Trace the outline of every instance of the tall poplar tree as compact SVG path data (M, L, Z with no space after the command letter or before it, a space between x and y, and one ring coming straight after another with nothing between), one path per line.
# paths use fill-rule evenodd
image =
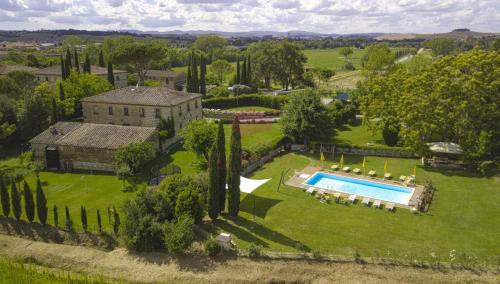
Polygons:
M202 53L200 60L200 90L199 90L202 95L206 95L206 60L203 54Z
M41 224L45 225L47 223L48 209L47 204L47 200L44 192L42 188L42 185L40 179L37 179L36 197L37 211L38 218Z
M86 54L85 59L84 69L84 73L86 73L90 74L91 72L91 64L90 59L88 54Z
M59 223L58 213L58 209L56 205L54 205L53 208L53 216L54 226L57 227L58 227Z
M58 120L59 122L59 111L55 97L52 97L51 100L51 108L52 112L51 117L51 124L55 124Z
M24 195L24 200L25 210L26 216L29 222L32 223L34 219L35 215L35 207L33 197L33 195L29 186L27 182L25 180L23 185Z
M102 232L102 222L100 212L98 208L97 213L97 219L98 231L99 233Z
M240 58L239 54L237 58L236 71L236 84L240 84L241 82L240 65Z
M229 214L233 216L237 216L239 211L240 195L240 186L241 164L241 136L238 117L236 116L233 121L231 137L230 151L227 182L228 186L228 210Z
M72 67L72 62L71 53L69 49L69 47L66 51L66 57L65 61L66 65L66 70L68 76L70 72L70 70Z
M221 212L225 210L226 192L226 162L225 139L224 129L223 125L222 120L219 120L217 136L216 140L217 148L217 169L218 173L219 193L219 208Z
M246 80L247 84L251 84L252 82L252 76L251 59L249 54L247 57L247 69L246 76L247 76Z
M66 224L66 230L71 231L73 227L73 225L70 215L68 206L65 206L65 210Z
M7 187L3 178L1 176L0 179L0 197L2 206L2 210L3 216L8 217L10 214L10 200Z
M67 75L65 63L63 58L61 55L60 59L61 71L61 76L64 81L67 77Z
M103 52L104 51L100 50L99 57L99 63L98 63L100 67L104 67L102 68L106 67L104 59Z
M86 232L88 228L87 217L86 208L83 206L81 206L81 221L83 230Z
M113 67L111 62L108 62L107 69L108 69L107 72L107 78L109 83L113 86L115 86L114 76Z
M219 203L220 195L218 190L220 186L219 181L217 165L218 158L217 151L217 146L215 142L209 155L208 168L209 174L208 195L207 200L208 198L208 214L211 219L214 220L218 218L220 211Z
M192 86L192 92L197 93L199 93L200 89L198 74L198 61L195 53L193 50L192 54L192 58L191 62L192 64L191 68Z
M65 95L64 88L61 81L60 83L59 81L59 99L62 101L66 100L65 99Z
M13 181L11 185L11 202L14 215L14 217L18 220L20 220L21 215L22 211L21 206L21 197L19 193L15 182Z
M74 51L74 65L76 66L74 66L77 72L80 72L80 64L78 56L78 53L76 49Z
M246 79L247 77L247 73L246 75L247 70L246 63L246 57L245 57L242 64L241 73L241 79L240 83L243 85L246 85L247 83Z

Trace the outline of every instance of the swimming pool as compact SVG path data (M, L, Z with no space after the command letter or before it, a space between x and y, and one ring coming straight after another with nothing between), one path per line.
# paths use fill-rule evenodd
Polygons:
M317 172L304 182L305 185L321 188L327 190L337 191L350 194L367 197L374 199L379 199L383 201L387 201L407 205L408 205L414 189L405 187L382 183L361 179L342 176L321 172Z

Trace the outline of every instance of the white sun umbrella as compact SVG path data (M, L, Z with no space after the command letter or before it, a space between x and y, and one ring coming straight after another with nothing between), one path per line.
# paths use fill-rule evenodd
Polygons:
M249 179L242 176L240 176L240 191L249 194L253 193L255 190L261 186L269 181L270 179L259 180ZM255 195L253 195L253 212L254 210L253 216L254 222L255 220Z

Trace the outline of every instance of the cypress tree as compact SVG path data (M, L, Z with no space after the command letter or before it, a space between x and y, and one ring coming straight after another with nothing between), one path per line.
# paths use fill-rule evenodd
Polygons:
M10 214L10 201L7 186L5 183L4 179L0 176L0 197L2 206L2 210L3 216L8 217Z
M206 61L204 56L202 53L200 60L200 92L202 95L206 95Z
M237 58L236 71L236 84L240 84L241 82L240 65L240 59L239 54Z
M103 54L102 50L100 50L99 57L99 66L104 68L105 67L105 63Z
M81 206L81 221L83 230L86 232L88 228L87 218L86 209L84 206Z
M241 77L241 83L242 85L246 85L247 84L246 80L247 74L246 75L247 70L246 63L246 59L245 57L242 64Z
M233 122L231 138L230 151L228 170L228 176L227 180L228 188L228 208L229 214L233 216L237 216L239 211L240 195L240 185L241 163L241 136L238 117L235 117Z
M53 210L53 216L54 226L57 227L58 227L59 222L57 221L59 221L58 216L58 209L56 205L54 205Z
M61 56L60 58L61 72L62 79L65 80L67 78L67 74L65 68L65 63L63 57Z
M19 193L15 182L13 181L12 180L11 191L11 202L14 215L14 217L18 220L20 220L21 214L21 197Z
M246 74L247 78L246 77L247 84L251 84L252 82L252 76L251 63L251 59L249 54L247 57L247 70Z
M192 81L191 64L191 59L189 59L187 74L186 86L186 90L188 93L192 92Z
M37 208L37 212L38 218L41 224L45 225L47 221L48 211L47 204L47 200L45 195L43 191L40 179L37 179L36 198Z
M32 193L30 188L27 182L25 180L24 183L24 197L25 203L24 201L25 208L25 212L28 220L31 224L33 222L35 215L35 207Z
M98 232L102 232L102 222L100 212L98 208L97 213L97 220L98 228Z
M66 52L66 57L65 61L66 65L66 75L69 75L70 73L71 67L72 69L71 54L69 48L68 48Z
M59 81L59 99L62 101L66 100L65 99L65 95L64 88L61 81L60 83Z
M51 116L51 124L53 124L59 121L59 111L57 105L57 103L54 97L52 97L51 100L52 115Z
M209 157L208 171L209 171L208 196L208 213L209 217L213 220L217 219L220 212L219 203L220 195L218 191L220 185L219 182L217 166L218 155L217 154L217 147L216 142L211 149Z
M226 161L225 142L225 138L224 129L223 125L222 120L219 120L217 136L216 140L217 146L217 165L219 184L219 208L221 212L225 210L226 192Z
M198 69L197 58L194 51L192 53L192 65L191 69L192 81L192 85L193 91L191 92L198 93L199 93L200 89L200 87L198 75Z
M72 224L73 226L71 219L68 206L65 206L65 210L66 224L66 230L71 231L72 229Z
M88 55L89 54L86 54L85 61L85 68L84 72L90 74L91 72L91 64L90 59Z
M80 72L80 64L78 56L78 53L76 49L74 51L74 60L75 68L78 73Z
M115 86L114 77L113 67L111 62L108 62L108 68L107 72L108 82L113 86Z
M113 228L115 236L117 236L119 231L119 228L121 224L120 219L118 212L114 206L113 207Z

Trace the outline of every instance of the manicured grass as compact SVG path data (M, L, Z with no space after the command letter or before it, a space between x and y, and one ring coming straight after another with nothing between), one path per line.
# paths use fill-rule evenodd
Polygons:
M243 148L254 148L258 146L263 143L276 143L284 137L281 131L281 123L268 123L266 124L240 124L240 130L242 138L242 144ZM225 124L224 128L226 139L226 148L229 148L231 132L232 128L232 124Z
M242 107L239 107L227 109L224 110L228 111L273 111L276 109L266 108L268 107L252 106L246 106Z
M454 249L459 256L463 253L493 262L500 253L498 243L500 216L499 206L500 202L500 179L479 177L464 172L446 171L438 171L417 167L417 183L422 183L430 178L437 188L429 213L413 214L408 210L399 209L394 213L357 204L349 206L336 204L322 204L318 200L299 189L281 185L278 193L277 189L282 171L290 169L287 173L288 177L296 170L300 170L309 164L319 164L318 157L292 153L278 158L264 166L251 177L255 179L273 178L251 195L242 196L240 217L233 219L227 218L217 222L219 228L232 234L239 247L246 248L252 243L261 245L264 249L280 251L297 251L301 245L305 250L352 256L356 252L363 256L406 257L429 258L431 253L435 253L442 261L449 261L449 252ZM378 157L367 157L367 171L374 168L379 174L383 172L384 163L387 159L389 171L395 176L411 173L414 166L419 164L419 159L389 159ZM344 155L345 164L354 167L361 167L363 157ZM331 156L327 155L326 167L332 163ZM252 214L255 199L255 223ZM338 162L340 157L336 156L334 161Z
M367 143L373 143L377 145L385 145L381 132L379 131L374 132L368 128L368 126L362 124L361 120L357 120L353 122L342 126L337 129L333 138L333 142L337 144L347 144L361 146L367 146Z
M327 68L335 70L335 71L342 70L345 63L344 57L340 53L340 48L333 49L308 49L304 51L304 53L308 59L306 65L311 67L318 68ZM354 53L348 56L348 60L352 62L356 69L360 68L361 59L365 52L366 51L362 49L358 49L354 48Z

